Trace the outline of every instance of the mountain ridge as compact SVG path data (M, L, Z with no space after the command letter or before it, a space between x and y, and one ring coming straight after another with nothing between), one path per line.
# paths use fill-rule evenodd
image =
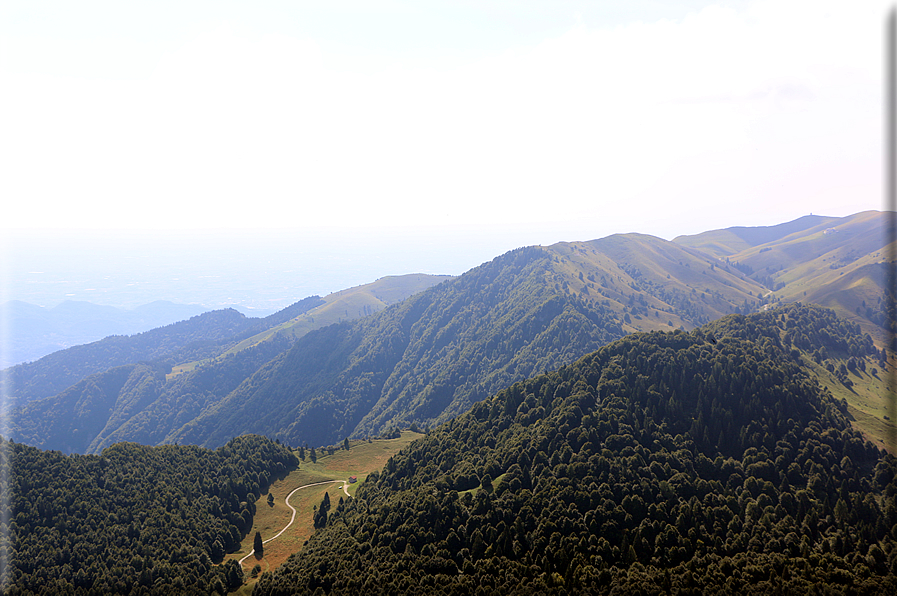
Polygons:
M86 442L97 450L108 441L194 442L212 448L243 432L258 432L290 443L335 444L347 437L373 436L394 426L439 424L467 410L472 403L521 379L561 366L627 333L675 328L690 329L732 313L749 313L772 306L787 296L795 300L798 281L786 276L792 271L849 256L850 237L863 234L862 249L875 252L853 254L847 276L818 275L813 283L814 296L856 301L859 289L838 284L883 264L882 238L870 232L880 228L882 213L868 212L840 219L806 220L800 224L809 236L778 226L775 240L722 260L696 248L643 234L619 234L596 240L517 249L368 316L306 333L285 343L268 343L289 331L289 325L324 305L319 301L295 316L278 315L279 334L265 327L257 337L249 328L204 359L176 367L161 384L151 383L150 403L124 390L112 408L118 428L108 428L100 442ZM51 425L77 418L56 400L16 411L21 420L7 430L17 439L42 445L79 443L46 434ZM886 306L878 302L868 311L838 314L873 330ZM778 254L790 255L787 268L770 272L768 260ZM68 409L100 396L67 394ZM880 428L886 427L882 411L865 407L862 414L877 417ZM820 255L813 252L820 246L830 249ZM764 284L784 283L777 291ZM871 336L881 345L881 332ZM134 403L146 406L134 413Z

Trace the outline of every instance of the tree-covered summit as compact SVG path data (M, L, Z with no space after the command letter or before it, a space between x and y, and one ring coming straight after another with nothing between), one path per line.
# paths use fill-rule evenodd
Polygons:
M365 593L717 593L894 593L897 568L897 464L852 429L842 407L780 339L790 318L818 321L817 336L830 332L834 341L857 336L821 310L794 306L747 317L732 317L692 333L681 332L632 334L556 371L520 382L473 406L470 412L436 429L389 461L379 478L370 478L354 499L332 513L327 526L281 569L263 575L254 594Z

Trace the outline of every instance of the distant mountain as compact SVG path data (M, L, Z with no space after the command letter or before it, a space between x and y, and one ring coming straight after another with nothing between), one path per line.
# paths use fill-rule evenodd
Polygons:
M22 403L53 395L86 377L121 365L163 358L190 345L193 351L213 350L219 341L229 339L235 334L251 329L257 322L232 309L205 313L177 323L132 336L111 336L95 342L55 352L36 361L18 365L6 370L0 381L6 384L4 392L18 403Z
M129 310L79 301L66 301L52 308L46 308L20 301L10 301L0 305L0 318L5 318L10 330L0 364L0 369L22 363L36 360L50 353L78 345L90 343L111 335L132 335L183 320L210 310L198 305L177 304L166 301L157 301Z
M631 334L561 369L514 384L436 429L388 461L381 475L371 474L353 498L329 513L326 526L280 568L262 575L252 594L259 596L298 594L470 594L479 592L509 594L691 594L850 593L891 594L897 592L897 506L897 460L864 440L847 419L845 405L820 386L804 362L808 353L787 340L794 322L813 337L806 349L859 345L872 355L871 343L828 310L790 306L746 317L733 315L687 334L681 331Z
M732 228L676 238L675 243L704 251L745 273L751 279L765 285L764 295L769 302L787 302L800 301L819 304L831 308L845 319L856 322L882 344L890 334L895 315L893 292L887 292L888 263L895 253L894 239L887 237L885 223L886 213L868 211L841 218L809 216L788 223L766 228Z
M715 257L726 257L754 247L777 241L794 234L805 235L808 230L812 230L822 226L828 226L839 223L841 218L809 215L779 225L750 227L738 226L705 232L694 235L676 237L673 241L684 246L698 249Z
M41 360L9 369L4 379L19 407L4 422L2 432L13 437L23 438L32 445L72 452L99 452L103 447L125 438L152 444L161 443L171 431L192 420L203 409L223 398L264 364L286 350L298 334L292 327L308 322L305 313L324 311L318 315L317 326L326 326L332 313L351 302L361 307L347 318L354 318L384 307L386 301L393 301L445 280L445 276L410 275L389 277L324 298L310 297L263 319L249 319L232 309L207 313L193 319L131 337L113 337L49 355Z
M269 339L277 335L293 339L297 339L309 332L335 323L354 320L376 313L393 304L451 278L451 276L445 276L418 274L409 274L397 276L386 276L374 282L332 293L322 299L313 308L300 312L292 312L287 316L283 316L287 309L267 319L263 330L241 340L224 352L222 356L230 355ZM175 374L191 369L196 366L197 362L187 362L175 367Z

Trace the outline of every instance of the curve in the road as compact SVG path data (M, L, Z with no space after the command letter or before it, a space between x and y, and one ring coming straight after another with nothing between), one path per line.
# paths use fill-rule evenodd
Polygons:
M295 508L289 503L289 499L299 490L312 487L337 482L343 482L343 490L347 496L350 496L348 492L348 483L343 480L330 480L304 485L296 488L288 494L285 499L285 503L290 509L292 513L291 518L287 525L275 535L267 539L262 542L263 545L275 539L284 533L294 522L297 512ZM245 556L239 560L239 564L242 566L243 562L254 554L254 548Z

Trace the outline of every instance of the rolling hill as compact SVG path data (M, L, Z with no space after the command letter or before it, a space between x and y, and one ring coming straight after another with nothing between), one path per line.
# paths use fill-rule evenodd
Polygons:
M893 318L893 291L889 300L887 290L888 264L894 261L895 243L885 232L887 213L868 211L841 218L809 216L784 224L767 228L731 228L675 238L675 243L701 250L741 270L766 287L764 294L769 302L787 302L800 301L819 304L833 309L843 318L856 322L883 347L890 333L890 322Z

